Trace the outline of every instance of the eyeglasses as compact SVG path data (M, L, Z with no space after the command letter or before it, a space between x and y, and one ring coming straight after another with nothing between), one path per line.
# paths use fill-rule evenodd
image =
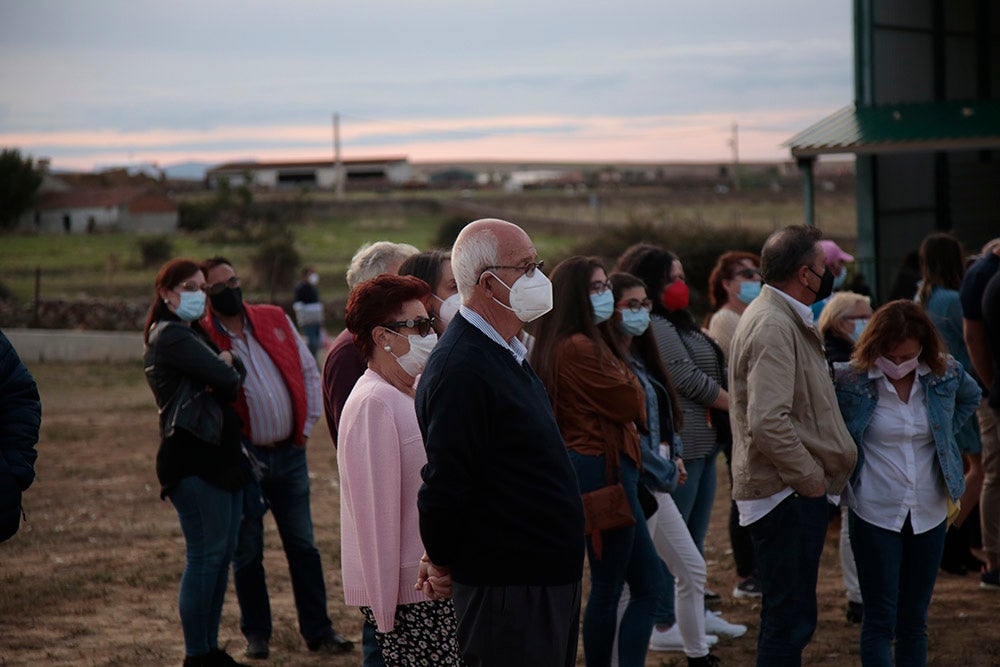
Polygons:
M634 312L638 312L641 310L651 311L653 305L651 300L647 298L642 300L634 299L624 302L619 302L619 308L626 308Z
M759 271L755 269L744 268L744 269L735 272L733 277L741 277L749 280L761 277L761 275Z
M514 269L522 271L526 277L532 277L535 271L543 268L544 264L544 260L536 262L529 262L523 265L518 266L502 265L485 266L483 270L490 269Z
M181 283L176 286L173 291L178 292L195 292L203 290L205 288L201 285L199 285L194 281L189 280Z
M221 294L226 289L235 289L240 287L241 281L239 277L234 276L223 282L214 283L203 288L205 292L210 295L214 295Z
M432 326L435 320L433 316L429 317L422 317L415 319L411 319L403 321L389 322L378 325L395 331L395 328L414 328L421 337L426 337L432 330Z
M607 290L612 288L610 282L602 281L595 281L590 283L590 292L596 294L603 294Z

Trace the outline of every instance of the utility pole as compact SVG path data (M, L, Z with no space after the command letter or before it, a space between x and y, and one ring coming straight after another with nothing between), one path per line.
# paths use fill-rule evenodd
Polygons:
M739 191L741 187L740 180L739 146L738 143L738 123L732 123L732 134L731 138L728 142L732 150L732 158L733 164L732 168L733 174L733 186L735 191Z
M344 199L345 185L345 174L341 155L339 126L339 113L333 113L333 132L334 154L334 177L335 199L339 201Z

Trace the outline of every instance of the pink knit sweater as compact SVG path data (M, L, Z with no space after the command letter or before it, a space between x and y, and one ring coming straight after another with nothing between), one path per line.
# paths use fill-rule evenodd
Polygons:
M346 605L371 606L380 633L393 630L396 606L428 601L423 593L414 590L420 559L424 551L419 533L417 495L421 484L420 469L427 461L416 417L413 398L398 390L369 368L357 382L344 407L340 424L337 456L340 478L342 572Z

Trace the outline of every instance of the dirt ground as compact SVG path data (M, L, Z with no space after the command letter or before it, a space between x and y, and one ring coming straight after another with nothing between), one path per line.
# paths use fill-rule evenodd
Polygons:
M176 598L183 562L184 543L173 507L159 498L153 463L157 444L155 407L138 365L38 365L32 366L42 392L44 412L37 481L24 498L29 523L12 540L0 545L0 665L180 665L184 654ZM1000 594L979 590L977 576L940 575L929 618L929 665L1000 666L1000 634L997 629ZM325 426L320 423L309 446L315 532L325 568L330 613L336 628L349 638L360 639L360 612L342 604L338 534L338 482L335 457ZM750 626L744 638L723 641L714 651L726 665L753 665L759 604L730 597L734 576L725 523L728 486L720 465L720 486L706 549L710 587L723 595L720 608L728 620ZM803 663L810 665L857 665L859 627L844 620L845 601L836 548L837 528L832 526L822 560L819 591L820 621ZM287 568L273 522L268 521L266 561L275 628L270 659L257 665L360 665L360 646L352 655L334 658L310 655L298 634ZM238 658L243 648L235 596L230 586L223 613L222 642ZM649 653L646 666L685 665L681 653ZM582 647L577 664L584 665Z

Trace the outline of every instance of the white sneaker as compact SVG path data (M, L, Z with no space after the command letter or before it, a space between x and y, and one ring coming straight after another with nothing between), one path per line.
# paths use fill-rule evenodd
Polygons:
M705 614L705 629L706 633L712 633L727 638L737 638L743 635L747 632L747 626L739 624L729 623L721 617L721 612L715 612L706 609Z
M654 626L650 640L649 649L655 651L684 651L684 646L683 641L678 627L675 622L668 630L664 631L659 630ZM718 636L711 634L706 634L706 643L709 648L718 643Z

